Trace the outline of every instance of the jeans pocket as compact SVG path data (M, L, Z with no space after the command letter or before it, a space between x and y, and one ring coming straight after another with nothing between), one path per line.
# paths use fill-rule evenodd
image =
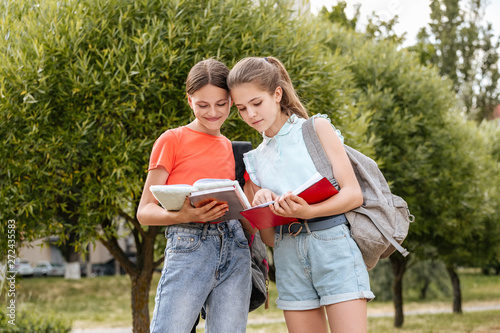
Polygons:
M243 228L242 229L241 225L235 225L232 232L233 233L235 241L238 246L242 248L249 248L248 240L245 235Z
M201 239L200 235L184 233L171 233L168 235L168 239L167 248L168 252L177 253L186 253L195 251L201 244Z

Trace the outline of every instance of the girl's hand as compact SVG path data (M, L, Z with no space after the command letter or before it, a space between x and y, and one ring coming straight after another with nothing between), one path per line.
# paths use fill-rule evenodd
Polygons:
M273 201L277 198L277 195L271 191L267 189L259 189L255 194L253 199L252 206L256 206L265 203Z
M195 222L206 222L210 221L215 220L222 217L229 209L227 204L217 204L217 201L213 200L205 205L198 208L192 206L189 198L187 196L180 211L177 212L177 217L178 221L182 223Z
M275 214L280 216L289 217L293 217L303 219L307 219L311 217L310 210L311 212L311 206L302 198L296 195L291 192L287 192L287 193L279 197L275 200L274 204L270 206L271 211Z

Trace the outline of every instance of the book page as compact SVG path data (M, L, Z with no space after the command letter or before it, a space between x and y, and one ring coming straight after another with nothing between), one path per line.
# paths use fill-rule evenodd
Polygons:
M191 193L194 188L188 185L151 185L150 190L165 210L177 211L181 209L186 197Z
M160 203L164 209L172 211L177 211L181 209L186 197L190 196L191 194L201 190L215 189L219 188L230 187L234 189L236 185L240 189L239 182L226 179L200 179L193 184L193 186L176 184L170 185L153 185L149 187L155 197Z
M298 195L305 190L322 179L323 177L317 172L312 176L305 182L297 188L292 192L293 194ZM264 203L253 207L253 208L266 207L274 203L274 201L271 201Z
M231 186L237 184L237 181L233 181L228 179L201 179L192 184L196 191L206 190L210 189L226 187Z
M304 191L304 190L308 188L312 185L316 183L324 177L317 172L312 176L307 180L307 181L297 188L292 192L293 194L297 195Z

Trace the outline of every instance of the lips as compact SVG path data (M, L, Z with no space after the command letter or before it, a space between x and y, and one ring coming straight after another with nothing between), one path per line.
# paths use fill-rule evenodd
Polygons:
M207 121L212 122L216 122L220 120L221 118L222 117L218 117L214 118L205 118Z

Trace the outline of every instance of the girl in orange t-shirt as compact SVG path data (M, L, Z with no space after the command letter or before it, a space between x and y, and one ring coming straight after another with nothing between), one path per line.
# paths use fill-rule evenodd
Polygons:
M221 135L220 128L228 116L231 103L226 81L229 69L223 64L211 58L195 65L188 75L186 83L188 102L195 115L195 120L188 125L166 131L157 139L151 154L148 174L137 212L138 221L144 225L166 225L167 244L162 275L158 285L153 316L150 328L150 332L172 332L177 333L190 332L202 307L206 312L206 331L221 332L245 332L251 292L251 266L249 246L241 224L238 220L225 221L215 224L194 222L206 222L222 217L228 209L227 205L216 205L215 201L198 208L193 207L187 197L180 211L168 211L160 207L149 189L150 185L177 184L192 184L199 179L206 178L235 179L235 167L231 143L227 138Z

